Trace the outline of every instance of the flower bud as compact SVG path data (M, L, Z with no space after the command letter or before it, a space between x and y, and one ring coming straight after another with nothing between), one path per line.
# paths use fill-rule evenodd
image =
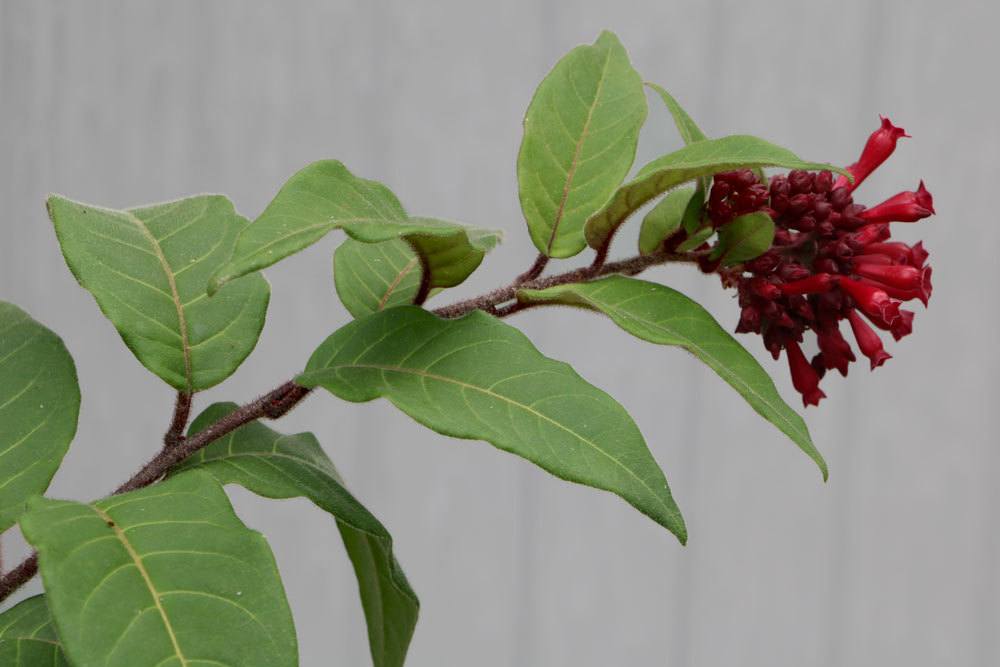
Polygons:
M871 370L884 364L892 356L884 351L883 344L879 336L861 317L853 308L848 314L848 320L860 350L870 360Z
M804 356L798 343L791 340L785 348L794 387L802 396L804 406L813 405L818 405L820 400L826 396L819 388L819 375Z

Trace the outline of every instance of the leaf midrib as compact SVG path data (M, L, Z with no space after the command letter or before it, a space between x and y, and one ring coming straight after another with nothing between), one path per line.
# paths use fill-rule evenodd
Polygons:
M153 583L139 555L134 549L115 520L96 506L88 505L112 530L115 536L122 545L142 578L154 602L172 644L176 657L180 660L182 667L188 667L189 663L181 649L171 622L162 605L159 592Z
M370 369L408 374L457 385L465 389L474 390L519 408L565 431L617 465L649 492L671 517L678 518L678 513L663 501L657 492L632 470L618 459L598 446L597 444L559 422L527 405L482 387L464 382L455 378L444 376L413 368L379 364L364 364L354 363L336 365L337 369L347 368Z
M193 386L193 372L188 329L184 307L176 283L176 278L159 242L144 223L134 214L126 213L127 217L134 223L150 244L165 274L178 317L178 322L185 372L185 380L189 392Z
M598 105L607 74L607 70L612 56L612 48L607 48L606 57L602 67L598 84L583 127L575 148L573 157L566 178L560 202L553 221L553 226L547 246L546 254L551 256L553 246L560 226L577 168L580 163L580 155L584 144L587 138L594 111Z

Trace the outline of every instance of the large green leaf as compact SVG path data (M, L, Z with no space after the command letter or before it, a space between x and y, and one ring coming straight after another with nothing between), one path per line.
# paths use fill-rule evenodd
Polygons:
M424 218L411 218L393 193L381 183L356 177L340 161L326 160L309 164L290 178L260 216L241 233L230 261L218 270L209 287L212 292L230 280L264 268L313 244L334 229L342 229L353 238L370 244L404 237L418 252L424 254L431 273L432 286L448 287L460 283L480 264L484 254L499 240L499 233L467 227L456 223Z
M195 391L211 387L230 376L254 348L263 325L270 295L268 283L259 275L234 284L210 299L205 293L210 275L230 256L238 234L247 224L224 196L204 195L122 212L83 204L51 195L47 206L67 263L80 284L91 292L103 312L115 325L126 344L142 364L178 390Z
M211 473L222 484L238 484L257 494L271 498L306 497L319 507L334 516L356 573L369 631L369 641L375 667L402 667L417 619L419 604L392 552L392 538L379 521L347 491L333 465L311 433L284 435L258 422L251 422L210 445L182 463L176 470L200 469ZM217 403L208 408L191 424L190 433L194 434L236 409L234 403Z
M699 358L742 395L755 411L772 423L801 448L819 466L825 480L828 474L826 463L814 446L803 419L782 400L770 377L753 356L729 335L703 307L680 293L663 285L621 276L612 276L594 282L559 286L541 290L522 290L518 298L531 302L553 302L582 307L603 312L624 330L642 339L656 344L680 346Z
M753 136L734 135L716 139L709 139L696 142L646 164L633 179L619 188L608 202L585 223L586 242L593 248L599 248L631 214L659 195L685 182L721 172L740 168L768 166L810 170L827 170L846 173L843 169L826 164L803 161L790 151Z
M440 433L459 438L485 440L503 450L522 456L562 479L614 492L684 541L687 537L684 524L664 477L632 419L614 399L583 380L569 365L544 357L521 332L480 311L449 321L416 307L402 306L370 315L342 327L321 344L296 382L308 387L321 386L347 401L362 402L384 397L420 423Z
M76 432L80 401L80 395L75 366L71 357L60 338L14 305L0 301L0 534L15 523L28 497L44 492L60 464Z
M695 193L695 188L681 188L668 193L644 218L640 230L638 245L640 253L645 255L653 253L658 250L665 240L680 229L684 216Z
M641 78L631 65L627 53L615 35L604 31L592 46L578 46L559 61L538 87L527 110L517 168L521 205L533 241L540 252L553 257L570 257L585 249L583 226L588 217L605 203L627 174L634 160L640 129L646 117L647 109Z
M7 667L70 667L64 655L50 615L44 594L38 595L22 601L0 615L0 665Z
M718 229L719 239L718 244L712 254L712 258L720 261L722 265L729 266L755 258L770 249L774 238L775 228L774 222L768 214L761 212L756 212L740 216Z
M39 553L39 564L50 608L68 659L78 667L182 667L186 665L230 665L244 667L296 667L298 663L294 626L271 551L262 535L245 527L234 512L220 484L209 473L191 471L148 488L87 504L34 497L21 521L22 532Z
M349 239L336 248L333 264L335 286L340 299L353 317L361 317L386 308L399 305L412 304L419 291L422 271L419 257L409 244L399 238L379 243L365 243Z

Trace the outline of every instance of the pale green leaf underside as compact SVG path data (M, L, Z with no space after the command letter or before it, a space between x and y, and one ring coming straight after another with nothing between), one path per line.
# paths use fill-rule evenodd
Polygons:
M24 508L24 502L31 496L44 492L60 464L76 432L80 401L80 394L74 362L59 337L14 305L0 301L0 428L0 533L13 525Z
M224 196L204 195L122 212L88 205L51 195L47 206L67 263L80 284L91 292L104 314L112 321L125 342L142 364L176 389L191 391L206 389L229 377L255 347L264 322L271 290L262 276L248 277L210 298L205 294L209 278L230 255L240 230L247 224Z
M176 470L200 469L209 472L222 484L238 484L257 494L270 498L305 497L335 518L356 573L368 626L371 651L375 667L402 667L417 619L419 603L392 552L392 538L379 521L347 491L333 465L311 433L284 435L258 422L251 422L203 449L181 464ZM192 424L189 434L194 434L238 408L234 403L218 403L207 408Z
M715 233L715 229L709 225L693 232L686 240L677 247L677 252L687 252L695 249L710 239Z
M748 167L780 167L792 169L825 170L846 173L843 169L828 164L804 162L790 151L753 136L743 135L733 135L721 138L699 141L655 160L644 166L633 179L619 188L605 205L586 222L585 230L587 242L593 248L601 247L614 232L630 215L652 199L685 182L724 171Z
M784 433L818 465L825 480L828 474L826 463L814 446L803 419L782 400L771 378L751 354L726 332L704 308L682 294L663 285L621 276L612 276L594 282L559 286L541 290L523 290L518 297L529 302L554 302L579 306L603 312L624 330L642 339L656 344L680 346L693 354L709 366L746 399L753 409Z
M665 240L680 229L686 209L695 192L693 188L681 188L668 193L644 218L640 230L638 245L640 253L645 255L656 252Z
M627 53L615 35L604 31L593 45L577 47L559 61L538 87L526 113L523 138L518 158L517 169L521 205L533 242L540 252L553 257L571 257L587 247L582 233L585 220L605 203L627 174L634 160L640 129L646 117L647 108L641 77L631 66Z
M309 164L290 178L260 216L241 233L231 258L213 277L209 287L212 292L229 281L269 266L312 245L334 229L342 229L352 238L370 244L404 237L417 251L427 250L433 286L446 287L460 283L479 265L485 253L499 240L499 232L476 229L455 223L425 218L411 218L393 193L381 183L356 177L340 161L326 160Z
M767 213L756 212L740 216L718 229L719 240L712 257L720 260L723 265L729 266L753 259L770 249L773 241L775 230L774 222Z
M527 459L560 478L615 493L678 536L682 543L686 538L685 526L663 475L631 418L613 398L583 380L569 365L544 357L521 332L484 313L474 312L460 319L444 320L416 307L405 306L383 311L351 323L334 333L317 349L297 382L308 387L321 386L347 401L362 402L384 397L423 425L447 436L485 441Z
M644 84L657 93L668 109L685 144L690 144L708 139L707 137L674 97L662 87L654 83L648 82Z
M66 656L78 667L181 667L197 665L224 665L234 667L296 667L298 663L294 626L273 557L263 536L246 528L235 514L220 484L206 472L192 471L145 489L87 504L35 497L21 520L22 532L36 549L49 604Z
M361 317L383 309L399 305L411 304L419 291L422 271L419 258L409 244L399 238L379 243L364 243L348 238L335 250L333 264L335 288L342 302L353 317Z
M48 608L44 595L38 595L22 601L13 607L0 614L0 665L7 667L69 667L61 648Z

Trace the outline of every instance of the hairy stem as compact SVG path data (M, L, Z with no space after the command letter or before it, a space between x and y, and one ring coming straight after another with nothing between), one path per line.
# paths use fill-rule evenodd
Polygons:
M192 400L192 392L179 391L176 398L173 416L169 427L163 439L165 447L171 448L183 441L184 437L183 433L189 419Z
M288 381L265 395L238 408L226 416L190 437L182 436L190 411L191 395L179 392L175 406L174 416L160 452L128 480L117 488L112 495L138 490L159 481L173 467L204 447L244 425L260 418L277 419L285 415L310 393L309 389ZM482 310L501 318L522 310L544 304L526 304L515 301L519 289L539 289L577 282L585 282L599 277L616 274L629 276L636 275L652 266L673 262L697 263L697 254L662 251L647 255L640 255L616 262L605 262L601 256L591 265L551 276L539 278L549 259L541 254L530 269L508 285L479 296L431 311L443 318L456 318L475 310ZM38 553L34 553L0 578L0 603L33 577L38 571Z

